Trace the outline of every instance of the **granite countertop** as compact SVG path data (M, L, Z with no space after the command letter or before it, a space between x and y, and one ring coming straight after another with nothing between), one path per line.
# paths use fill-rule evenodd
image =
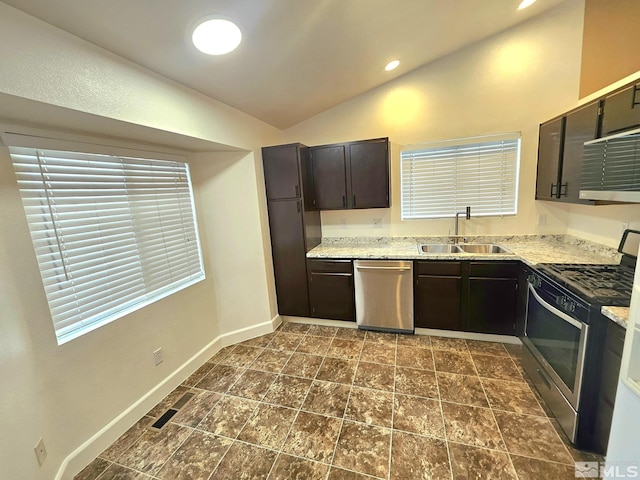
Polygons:
M494 243L505 247L513 252L512 254L424 253L419 250L419 246L426 243L447 243L447 237L387 237L333 238L323 239L322 243L307 253L308 258L390 259L455 260L510 260L521 260L531 266L541 263L569 263L618 264L621 256L615 249L601 245L588 242L565 235L514 235L512 236L482 236L468 237L468 243Z
M629 315L629 307L623 307L603 306L601 309L601 313L606 317L612 320L619 325L626 329L627 327Z
M616 249L576 238L568 235L513 235L509 236L483 236L467 237L469 243L495 243L507 248L513 254L422 253L418 246L428 243L447 243L447 237L381 237L329 238L323 239L322 243L307 253L308 258L382 259L431 260L521 260L531 266L542 263L619 264L621 256ZM626 329L629 308L604 306L601 313Z

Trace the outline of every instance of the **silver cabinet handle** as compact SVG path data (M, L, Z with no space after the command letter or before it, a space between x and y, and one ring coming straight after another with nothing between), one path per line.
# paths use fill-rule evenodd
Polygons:
M369 266L356 266L356 268L360 270L364 269L369 270L384 270L403 271L410 271L412 267L389 267Z

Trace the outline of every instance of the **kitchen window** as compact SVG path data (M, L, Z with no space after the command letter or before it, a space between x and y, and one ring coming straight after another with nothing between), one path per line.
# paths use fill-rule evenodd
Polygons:
M58 343L62 344L203 279L204 275L188 164L182 161L34 148L19 146L9 147ZM147 156L162 156L152 153Z
M467 138L420 145L404 146L401 150L401 203L402 219L437 218L450 217L470 206L474 216L488 216L511 215L517 213L518 179L520 147L520 133Z

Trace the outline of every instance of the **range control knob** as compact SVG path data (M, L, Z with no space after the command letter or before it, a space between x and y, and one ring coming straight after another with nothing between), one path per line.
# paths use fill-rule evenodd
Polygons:
M538 275L534 274L530 274L528 277L528 282L534 287L540 287L542 282L541 278Z
M565 296L560 296L556 297L556 304L558 305L564 310L568 312L574 312L576 308L576 303L572 300L569 298Z

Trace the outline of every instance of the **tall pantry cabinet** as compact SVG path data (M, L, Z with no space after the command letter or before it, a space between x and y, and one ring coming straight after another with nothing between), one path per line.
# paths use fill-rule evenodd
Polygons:
M321 233L320 212L312 208L309 147L299 144L291 144L262 148L262 153L268 209L274 271L279 315L310 317L310 312L307 279L306 253L320 243Z

